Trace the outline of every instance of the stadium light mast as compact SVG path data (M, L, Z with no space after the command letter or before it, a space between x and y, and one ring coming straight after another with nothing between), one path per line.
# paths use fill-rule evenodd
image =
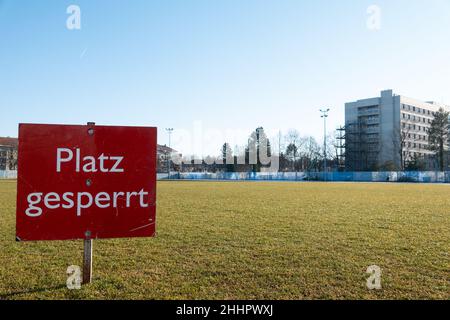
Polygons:
M167 160L168 172L168 178L170 178L170 167L171 149L171 135L174 129L172 128L167 128L165 129L169 136L169 142L168 146L169 148Z
M328 108L325 110L320 109L321 114L321 118L325 119L324 120L324 171L326 174L327 168L327 161L326 144L326 120L328 116L328 112L330 111L330 108Z

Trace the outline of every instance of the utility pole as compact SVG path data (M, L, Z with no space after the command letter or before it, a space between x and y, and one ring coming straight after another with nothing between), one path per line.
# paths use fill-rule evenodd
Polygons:
M169 137L169 150L167 158L168 175L168 178L170 178L170 166L171 150L171 135L174 129L172 128L166 128L166 132L168 133Z
M327 170L327 162L326 143L326 136L327 138L326 131L326 120L328 116L328 112L330 111L330 108L328 108L325 110L320 109L321 114L321 118L325 119L324 120L324 173L326 174ZM326 175L325 175L325 181L326 179Z

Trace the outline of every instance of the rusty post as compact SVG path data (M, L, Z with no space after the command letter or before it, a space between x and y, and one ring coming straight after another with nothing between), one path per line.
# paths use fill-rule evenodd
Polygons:
M83 284L87 284L91 283L92 275L92 259L93 245L93 241L90 237L90 232L86 232L86 239L84 239L84 246L83 267Z

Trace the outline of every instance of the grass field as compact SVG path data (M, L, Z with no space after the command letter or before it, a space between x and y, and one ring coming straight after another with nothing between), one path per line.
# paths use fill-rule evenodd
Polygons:
M94 240L94 282L80 290L68 290L65 285L67 277L66 270L69 265L82 265L82 241L21 243L15 242L15 181L0 181L0 299L221 299L442 299L450 299L450 185L390 184L351 184L243 182L158 182L157 237L152 239ZM382 290L372 291L366 288L367 267L374 264L382 268Z

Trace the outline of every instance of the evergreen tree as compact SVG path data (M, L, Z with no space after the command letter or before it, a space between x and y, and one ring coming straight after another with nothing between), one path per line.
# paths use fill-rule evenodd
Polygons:
M444 171L444 156L445 152L448 148L449 142L449 133L450 127L449 118L450 112L445 112L442 108L435 112L434 117L428 132L429 136L429 149L434 151L439 161L439 167L441 171Z

